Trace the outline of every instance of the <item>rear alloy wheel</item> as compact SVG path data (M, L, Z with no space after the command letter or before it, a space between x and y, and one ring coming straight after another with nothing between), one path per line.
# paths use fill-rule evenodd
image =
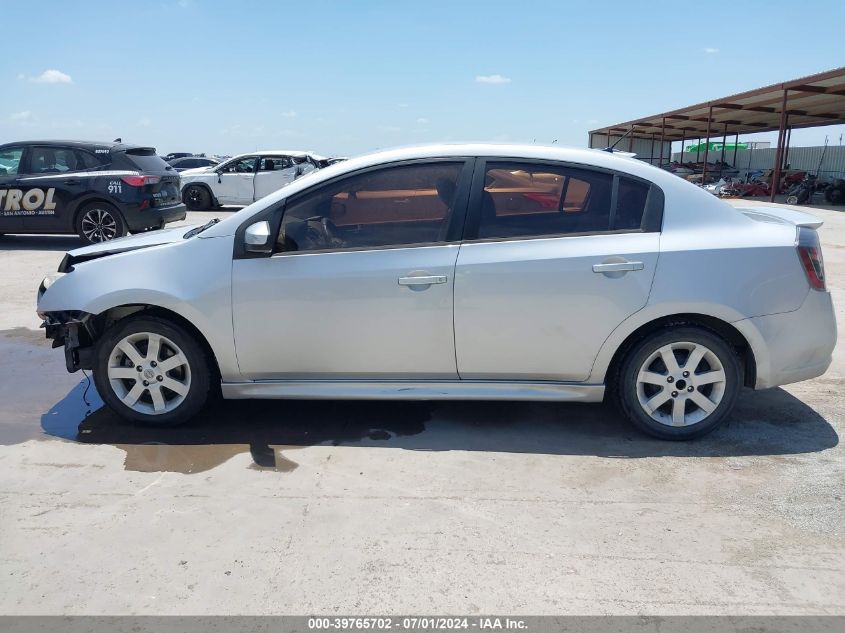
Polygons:
M100 243L124 236L127 230L119 212L110 205L103 203L93 203L83 208L78 215L76 228L79 236L90 243Z
M206 401L209 389L209 374L207 356L191 335L169 321L155 317L127 318L106 334L98 344L94 375L97 388L106 403L119 414L131 420L160 425L170 425L185 422L200 410Z
M640 429L658 438L683 440L695 438L710 432L719 426L734 406L741 384L741 366L736 353L724 340L709 331L692 327L683 327L662 331L643 340L632 349L623 363L616 388L616 396L623 412Z
M211 206L211 198L210 194L206 188L201 186L192 185L187 187L184 194L184 202L189 210L200 211L209 209Z

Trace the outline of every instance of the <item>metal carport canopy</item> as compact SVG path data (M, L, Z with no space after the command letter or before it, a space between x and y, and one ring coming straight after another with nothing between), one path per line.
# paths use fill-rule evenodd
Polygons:
M663 142L696 138L710 139L715 136L739 135L760 132L778 131L774 172L772 177L770 198L773 202L779 190L781 173L785 161L784 145L788 145L787 130L794 128L817 127L845 123L845 66L837 69L663 113L591 131L590 147L595 134L611 136L628 135L629 139L650 137L653 141L659 136L662 148ZM709 146L705 148L702 178L704 183L708 164Z
M666 141L752 133L783 130L782 114L785 109L789 128L815 127L845 123L845 67L837 69L666 112L590 131L591 136L595 134L618 136L630 131L629 137L645 138L659 137Z

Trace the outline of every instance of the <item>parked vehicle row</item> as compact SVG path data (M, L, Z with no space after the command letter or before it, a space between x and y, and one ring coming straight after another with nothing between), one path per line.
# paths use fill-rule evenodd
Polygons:
M221 164L186 170L181 173L183 197L189 210L204 210L223 205L247 205L272 193L303 175L320 168L322 158L309 153L297 151L276 150L258 152L236 156Z
M0 144L0 233L77 233L82 239L92 243L111 240L125 235L161 228L168 222L185 219L186 209L203 210L223 205L247 205L279 189L301 176L344 159L323 157L309 152L293 151L262 151L221 161L213 157L178 151L159 158L154 148L122 144L119 139L111 144L79 141L44 141Z
M186 215L181 196L179 177L175 170L157 155L154 148L117 143L94 143L74 141L37 141L0 144L0 233L75 233L88 242L102 242L133 233L162 227L168 222L184 219Z
M760 389L820 376L830 364L837 331L814 216L771 206L738 209L663 170L606 152L530 146L438 145L377 153L334 165L294 182L224 220L124 239L118 251L102 244L71 251L38 290L38 309L49 339L64 347L67 370L90 369L103 401L127 419L154 424L184 423L202 408L217 380L224 398L335 398L543 400L598 402L608 395L637 427L660 438L689 439L711 431L727 418L743 386ZM236 158L227 174L251 176L253 198L263 162L276 157L258 153Z
M198 156L187 156L169 161L169 164L178 172L182 172L188 169L202 168L207 167L215 167L221 162L213 158Z

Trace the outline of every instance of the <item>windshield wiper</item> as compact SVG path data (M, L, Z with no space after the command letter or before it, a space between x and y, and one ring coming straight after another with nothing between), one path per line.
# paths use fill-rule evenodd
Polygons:
M185 233L184 240L190 238L200 233L214 225L220 222L220 218L214 218L207 223L199 227L194 228Z

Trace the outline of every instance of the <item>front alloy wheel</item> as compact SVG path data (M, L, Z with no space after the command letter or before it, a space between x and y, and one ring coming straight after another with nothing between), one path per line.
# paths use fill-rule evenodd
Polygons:
M698 327L683 326L656 332L635 345L625 357L615 381L614 390L615 399L623 412L638 428L654 436L664 439L691 439L708 433L721 424L733 407L741 386L741 364L735 350L724 340L713 332Z
M176 324L160 318L138 316L121 320L98 341L94 374L96 386L104 401L119 414L131 420L160 425L176 424L186 421L201 409L207 398L209 387L209 362L206 353L192 335Z
M159 415L176 409L184 400L190 389L191 381L190 366L184 353L172 340L154 332L138 332L125 337L113 348L108 365L108 376L111 388L124 404L140 414Z

